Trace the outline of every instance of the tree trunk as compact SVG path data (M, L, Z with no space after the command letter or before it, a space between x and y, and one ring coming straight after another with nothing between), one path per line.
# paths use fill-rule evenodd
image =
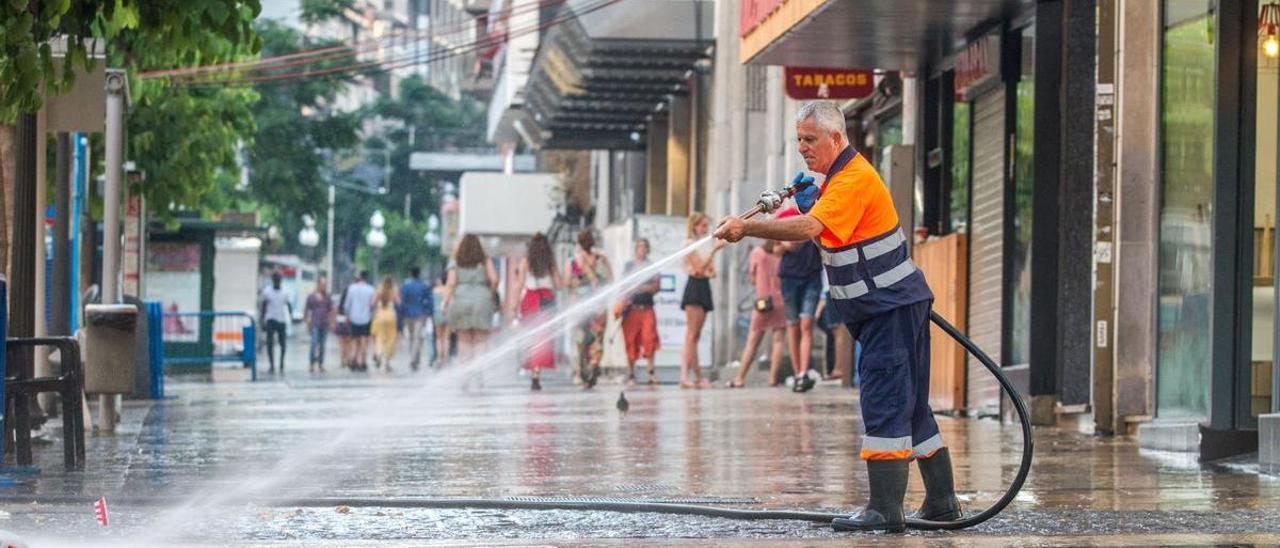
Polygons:
M11 125L0 125L0 272L9 278L10 255L11 247L10 242L13 196L15 175L14 132L15 127Z

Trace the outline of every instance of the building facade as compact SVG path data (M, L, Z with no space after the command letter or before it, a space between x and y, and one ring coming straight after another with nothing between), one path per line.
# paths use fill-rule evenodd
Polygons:
M852 143L885 171L895 162L885 150L909 146L913 174L895 194L911 196L910 222L926 246L955 235L963 280L960 324L1010 372L1030 397L1039 424L1068 424L1108 434L1134 433L1145 446L1200 452L1203 459L1251 451L1257 442L1258 416L1277 406L1275 362L1276 68L1274 2L1173 0L957 1L923 10L914 2L866 4L839 0L744 0L739 58L749 64L858 68L897 72L883 80L876 96L846 105ZM1003 408L993 382L971 360L953 381L964 384L956 410L983 415Z
M520 144L531 148L591 150L595 225L607 230L639 215L733 214L750 207L761 190L782 187L800 164L793 145L796 71L866 73L870 90L841 100L851 143L880 169L895 196L904 225L916 234L914 254L938 295L935 306L999 361L1031 403L1036 423L1137 437L1145 447L1197 452L1205 459L1251 451L1258 442L1258 416L1277 409L1276 332L1277 105L1280 76L1280 3L1257 0L997 0L870 2L850 0L721 0L714 2L646 2L665 12L662 21L707 21L708 27L648 26L642 4L621 4L605 18L558 25L539 36L521 95ZM933 387L936 410L970 416L1000 416L1010 409L983 368L936 332ZM725 250L716 284L716 362L728 361L744 324L746 248ZM703 5L705 11L670 17L681 6ZM591 3L568 1L565 9L587 10Z

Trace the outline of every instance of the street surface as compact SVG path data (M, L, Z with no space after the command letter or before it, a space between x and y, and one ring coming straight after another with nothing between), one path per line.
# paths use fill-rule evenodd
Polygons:
M0 489L0 528L17 532L40 546L115 543L119 545L414 546L668 545L708 538L716 545L767 546L845 545L890 542L907 546L954 545L1219 544L1280 542L1280 478L1259 474L1247 459L1203 466L1181 455L1141 452L1131 440L1098 438L1052 429L1037 430L1035 467L1022 493L1006 513L972 530L873 537L838 534L821 525L792 521L742 521L688 516L569 511L517 511L411 508L395 504L390 497L601 497L631 501L691 501L736 507L851 511L865 499L865 467L853 458L857 441L856 393L828 383L803 396L780 388L681 390L671 386L629 388L630 411L623 418L615 408L619 387L607 382L591 392L572 386L563 367L545 378L546 391L531 393L513 365L494 368L477 381L422 391L421 408L400 418L381 414L383 402L417 395L419 380L401 363L394 374L333 372L318 377L291 358L286 377L263 375L257 384L241 382L243 371L220 369L215 381L170 379L165 402L128 401L115 436L90 436L86 471L69 473L62 470L59 442L39 448L40 475L9 475L12 484ZM1020 430L994 421L940 417L940 426L954 454L957 488L971 511L994 501L1017 470ZM324 448L283 473L269 497L364 497L389 499L384 506L270 506L227 494L277 473L271 466L311 445ZM147 539L158 513L176 501L199 500L226 495L228 505L192 516L175 538ZM325 444L347 416L373 417L380 433ZM111 525L96 524L89 501L101 495L110 502ZM914 472L907 503L914 507L924 490Z

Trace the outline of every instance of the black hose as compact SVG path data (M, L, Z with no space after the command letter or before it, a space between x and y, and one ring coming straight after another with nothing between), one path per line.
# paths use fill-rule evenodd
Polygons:
M319 497L315 498L281 498L256 501L267 506L290 506L327 507L331 506L429 508L441 509L464 508L507 510L556 510L678 514L741 520L791 520L827 523L845 514L792 510L758 510L720 507L703 504L564 497L475 498ZM995 376L1004 392L1009 396L1018 414L1023 432L1023 452L1018 473L1002 497L983 511L963 519L943 522L908 518L906 524L907 528L919 530L957 530L975 526L999 514L1018 494L1029 472L1033 454L1033 445L1029 412L1010 381L990 357L937 313L931 311L930 319L980 361ZM93 497L60 496L0 495L0 502L89 503ZM114 502L128 506L143 505L172 505L175 501L159 497L117 497Z
M1023 448L1020 466L1016 476L1002 497L982 512L960 520L942 522L907 518L907 528L922 530L957 530L971 527L986 521L1001 512L1017 495L1021 489L1030 470L1033 454L1032 427L1028 410L1021 397L997 364L971 340L943 318L936 311L931 311L929 319L980 361L996 378L1005 394L1009 396L1019 417L1023 435Z

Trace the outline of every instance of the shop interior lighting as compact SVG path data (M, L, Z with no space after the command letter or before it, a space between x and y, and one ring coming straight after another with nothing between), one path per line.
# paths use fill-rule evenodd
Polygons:
M1272 2L1262 6L1258 22L1258 35L1262 42L1263 51L1266 56L1272 58L1280 57L1280 3Z

